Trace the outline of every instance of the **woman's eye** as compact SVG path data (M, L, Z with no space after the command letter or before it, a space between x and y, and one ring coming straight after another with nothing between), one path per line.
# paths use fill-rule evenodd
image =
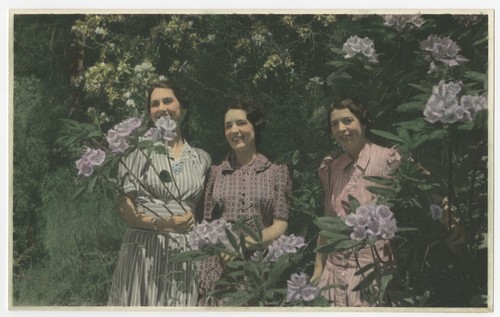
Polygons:
M167 105L173 102L171 101L174 99L170 98L165 98L161 100L163 101L162 102Z

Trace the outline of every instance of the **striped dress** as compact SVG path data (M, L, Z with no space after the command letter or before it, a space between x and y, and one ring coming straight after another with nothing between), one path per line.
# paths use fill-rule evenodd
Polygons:
M195 306L197 301L197 292L196 269L192 263L170 263L169 259L176 254L187 249L187 235L172 233L161 233L154 231L130 227L125 232L114 274L108 302L108 306ZM146 156L138 151L132 153L124 160L129 169L120 166L119 173L121 177L123 189L127 193L134 192L140 210L150 215L152 210L162 217L168 218L171 214L184 214L183 210L172 194L179 199L185 208L194 211L202 195L205 177L211 165L211 159L205 151L191 147L186 142L179 158L175 160L169 155L152 152L150 159L151 164L147 164ZM176 182L162 183L156 173L165 170L170 171ZM141 177L140 184L135 176ZM167 153L172 153L170 147Z
M355 163L346 152L335 160L330 156L326 157L321 164L319 174L325 194L325 216L330 216L344 218L350 212L343 207L349 204L349 195L355 197L361 205L375 203L377 198L374 194L367 190L369 186L377 186L376 184L364 178L364 176L374 176L385 177L389 176L390 172L398 167L400 163L400 156L395 149L382 147L372 143L366 143ZM320 288L330 285L336 284L340 287L327 289L323 295L332 302L333 306L366 306L370 304L362 299L360 292L351 290L362 281L363 276L353 274L359 269L358 264L362 267L373 262L371 251L368 247L358 251L355 257L353 250L332 253L328 255L322 274L318 282ZM393 259L388 240L379 240L376 244L378 253L384 261Z

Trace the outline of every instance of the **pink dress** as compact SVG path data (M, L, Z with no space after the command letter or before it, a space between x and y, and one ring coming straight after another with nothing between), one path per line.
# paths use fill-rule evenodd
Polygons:
M378 185L366 179L363 176L376 176L387 177L391 171L399 166L401 158L396 149L383 147L368 142L363 148L359 155L357 162L353 161L346 152L336 159L329 156L323 159L319 169L319 174L325 194L324 211L325 216L339 217L343 218L350 212L343 207L348 205L348 196L351 195L357 199L361 205L375 203L377 196L368 191L367 187ZM336 283L339 287L327 289L323 295L332 302L332 306L369 306L369 303L362 299L359 291L353 292L352 290L364 278L360 275L357 276L353 274L361 267L373 262L371 249L367 247L357 251L357 262L354 253L351 249L346 251L330 253L327 258L323 271L318 283L319 288ZM383 261L393 260L388 240L379 240L376 244L376 248Z

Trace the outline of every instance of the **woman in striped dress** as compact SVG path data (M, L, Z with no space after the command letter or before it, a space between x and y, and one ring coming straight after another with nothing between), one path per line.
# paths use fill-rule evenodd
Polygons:
M108 302L109 306L195 306L197 299L197 285L194 266L190 263L170 263L171 257L187 248L187 233L193 229L195 221L193 212L202 195L205 177L211 165L211 159L205 151L190 146L183 137L181 127L178 123L175 138L171 141L157 141L164 144L167 149L166 154L155 152L150 153L149 164L145 153L137 150L129 155L125 161L126 167L120 166L119 172L126 195L120 198L118 206L118 213L129 225L124 236L114 274ZM148 113L152 122L167 114L175 121L179 121L181 114L188 110L188 104L181 91L166 81L159 81L151 87L148 97ZM169 171L175 181L163 183L157 174L163 170ZM139 182L135 176L141 177Z
M399 166L401 157L395 149L382 147L372 143L367 139L366 134L372 123L365 108L349 99L345 99L333 103L328 114L331 133L337 142L345 149L345 153L336 158L328 155L321 163L319 174L325 195L324 214L328 216L345 218L348 213L349 195L353 196L362 205L375 203L377 198L374 194L367 190L369 186L376 186L376 184L364 178L364 176L373 176L386 177ZM371 305L361 295L359 291L352 291L354 287L360 283L363 276L353 274L361 268L373 262L373 258L370 247L365 247L356 254L351 250L326 254L317 252L315 268L311 281L317 281L320 288L329 285L337 284L337 287L328 289L323 295L330 300L333 306L367 306ZM389 240L379 240L376 244L377 251L383 261L389 263L392 259L392 255ZM318 242L318 246L323 245L325 239L320 236Z

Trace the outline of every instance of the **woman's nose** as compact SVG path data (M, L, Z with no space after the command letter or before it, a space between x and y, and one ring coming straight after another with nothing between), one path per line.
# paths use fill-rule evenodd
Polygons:
M230 130L231 133L238 133L237 125L236 124L232 124Z

